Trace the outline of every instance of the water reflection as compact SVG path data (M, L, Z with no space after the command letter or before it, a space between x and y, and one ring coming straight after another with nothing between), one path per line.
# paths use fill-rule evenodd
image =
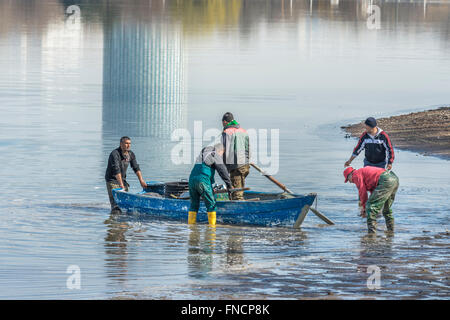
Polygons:
M393 258L393 252L392 248L393 242L393 235L388 233L386 236L376 235L362 235L360 239L360 255L357 263L358 265L358 270L361 270L362 272L366 272L367 267L371 265L377 265L380 267L391 263Z
M243 15L245 8L243 5L244 0L204 0L200 1L196 0L189 0L185 1L172 1L168 2L168 6L170 9L172 14L176 20L180 21L186 35L199 35L209 34L218 29L228 29L229 27L238 25Z
M238 267L243 266L244 262L243 238L243 236L241 235L236 235L232 233L231 233L228 238L227 242L226 257L226 263L228 267Z
M131 227L122 215L112 214L104 223L107 227L104 246L106 255L105 262L106 272L106 276L122 284L122 288L126 284L128 271L128 251L126 233Z
M187 60L181 28L177 23L164 23L153 17L159 12L164 17L164 9L156 6L134 6L138 1L128 7L106 15L103 22L103 60L102 129L104 158L107 159L109 153L116 145L120 136L130 136L133 141L133 149L136 153L145 178L155 180L162 178L155 176L155 171L166 171L166 176L162 179L167 179L168 172L174 168L168 159L173 145L170 140L171 133L178 128L187 128L187 86L186 82ZM147 18L137 13L144 11L151 13ZM144 139L149 136L155 139Z
M389 286L396 291L382 291L383 298L410 296L425 288L425 297L449 298L446 276L448 237L434 240L410 240L426 230L442 232L448 220L448 171L442 170L448 163L399 151L398 168L404 182L397 209L400 213L394 246L384 237L373 242L364 240L366 229L348 214L354 210L354 193L343 186L340 174L342 159L351 148L338 134L339 128L329 124L366 116L367 109L385 115L448 101L449 39L449 1L374 1L382 10L382 30L373 32L366 27L368 1L294 0L98 1L78 0L82 12L80 21L65 20L66 9L73 1L41 0L0 1L0 97L2 146L18 158L6 173L7 195L0 202L2 212L14 214L0 224L3 236L9 240L0 247L1 259L9 262L0 275L0 282L6 283L0 298L77 298L110 298L115 291L142 292L143 286L151 285L144 297L178 297L193 297L202 277L217 273L223 282L240 281L230 286L233 297L303 297L336 287L346 296L358 298L368 276L353 278L355 266L363 268L373 264L397 269L399 282ZM131 232L132 218L109 218L104 225L102 215L107 213L107 197L102 182L107 156L124 133L132 136L136 153L146 178L167 179L170 174L163 128L184 126L182 113L186 111L186 69L190 70L190 116L214 123L221 108L230 107L249 114L249 127L279 127L283 129L280 144L287 151L282 157L280 180L302 192L318 191L322 198L321 207L344 214L335 214L336 226L332 228L316 227L315 217L303 228L309 232L307 241L298 233L271 228L260 230L221 227L216 240L203 227L186 235L184 224L179 231L155 221L144 222L147 233ZM73 257L73 252L79 252L79 260L89 271L92 281L80 291L55 291L64 281L57 277ZM410 281L417 273L416 264L438 272L432 281ZM41 202L50 203L83 203L83 205L36 210ZM224 285L212 285L203 298L222 297ZM49 273L48 263L59 265L55 273ZM190 67L181 62L188 52ZM24 287L23 279L38 274ZM96 210L88 209L102 201ZM323 172L320 177L309 172Z
M207 277L209 272L213 270L214 255L216 250L216 227L207 226L203 231L203 237L201 237L200 228L198 225L189 225L190 231L188 241L188 253L187 257L188 269L188 275L193 278L199 278L199 279Z
M422 21L434 22L433 23L449 31L448 18L449 14L448 1L442 0L416 0L412 1L398 0L389 1L371 0L355 0L351 1L327 0L189 0L182 1L176 0L137 0L122 2L82 0L78 1L56 0L30 0L26 1L0 1L0 33L17 31L24 27L28 30L38 31L56 20L60 20L71 16L66 11L72 4L81 7L81 23L86 24L111 22L112 17L123 19L136 22L153 23L158 21L164 24L181 25L185 34L205 34L217 29L228 30L231 25L254 32L259 30L255 27L264 22L289 21L299 21L308 16L315 16L328 20L340 20L351 21L364 20L371 14L367 9L372 5L380 6L382 10L382 20L390 24L401 22L415 22L417 26Z
M177 128L186 126L186 61L180 29L173 25L128 21L124 21L119 17L105 23L104 28L103 83L103 131L107 134L124 135L146 137L170 137L171 132Z

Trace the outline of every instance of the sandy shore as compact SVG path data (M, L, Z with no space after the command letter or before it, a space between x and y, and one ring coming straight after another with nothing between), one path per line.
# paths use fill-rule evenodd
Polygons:
M403 115L377 119L378 126L388 133L395 148L413 151L426 155L434 155L450 160L450 107L443 107L438 109L412 113ZM362 123L340 127L354 137L359 137L364 131L364 123Z

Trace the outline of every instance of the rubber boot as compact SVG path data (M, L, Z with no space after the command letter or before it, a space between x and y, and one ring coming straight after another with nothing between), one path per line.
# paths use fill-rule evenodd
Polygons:
M197 212L191 211L189 211L188 216L188 224L196 224L196 218Z
M376 221L370 220L371 221L367 221L368 231L369 234L374 234L376 233L377 223Z
M394 232L394 219L386 219L386 223L387 231L390 232Z
M208 221L211 226L215 226L216 224L216 213L214 210L213 212L209 212L207 213L208 215Z

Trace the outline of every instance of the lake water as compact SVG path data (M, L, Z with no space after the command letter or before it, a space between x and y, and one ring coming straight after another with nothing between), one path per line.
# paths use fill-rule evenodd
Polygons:
M381 217L377 239L366 239L366 223L358 215L356 187L343 183L342 169L357 141L345 138L340 126L359 121L369 116L381 117L438 107L450 103L450 1L373 1L380 13L379 29L367 24L369 1L309 0L299 1L227 0L197 1L103 1L0 1L0 150L3 161L0 172L4 182L0 202L0 299L129 299L300 298L450 298L449 262L450 162L397 149L394 170L401 180L395 206L396 236L386 237ZM108 156L123 135L130 135L145 180L172 181L188 177L192 165L173 165L170 152L177 143L170 139L172 131L182 127L194 132L194 121L202 121L202 133L211 128L220 129L222 113L232 111L244 128L279 130L279 161L276 177L297 193L318 192L318 208L337 224L328 227L310 213L301 229L222 226L212 229L206 226L156 220L137 214L110 216L104 176ZM253 190L279 191L267 180L253 170L246 181ZM381 268L381 288L373 291L366 286L372 264ZM74 264L80 268L81 289L67 288L68 268ZM129 169L131 191L139 191L138 181ZM362 167L362 155L353 164Z

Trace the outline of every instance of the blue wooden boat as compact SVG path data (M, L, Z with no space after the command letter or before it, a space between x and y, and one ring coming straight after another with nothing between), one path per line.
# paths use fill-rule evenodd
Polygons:
M294 194L287 197L284 194L252 191L245 191L244 196L246 200L240 201L217 201L217 224L245 225L262 226L281 226L292 227L299 218L303 220L308 210L312 205L316 198L316 194L300 195ZM156 217L187 222L188 212L190 201L186 200L170 198L164 190L165 184L160 182L150 182L146 190L136 193L126 192L120 189L116 189L112 190L113 195L116 202L123 211L145 213ZM208 223L205 205L202 203L199 211L197 215L197 223Z

